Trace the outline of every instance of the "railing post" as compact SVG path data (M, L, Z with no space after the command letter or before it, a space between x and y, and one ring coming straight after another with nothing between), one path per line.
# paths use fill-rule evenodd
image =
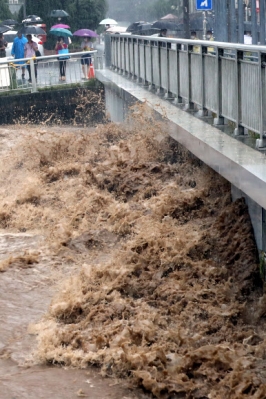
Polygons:
M138 61L138 69L136 77L137 75L137 83L141 83L140 70L140 41L141 40L137 39L137 45Z
M188 87L188 103L186 104L184 109L187 111L193 111L194 109L194 103L190 101L191 99L191 61L191 55L193 51L193 46L191 45L187 45L187 54L188 78L188 83L187 81Z
M160 49L163 44L163 43L158 41L157 44L158 60L158 86L156 92L157 95L160 95L161 93L161 51ZM153 79L153 74L152 76L152 81ZM152 71L153 73L153 69L152 67Z
M143 51L144 65L144 79L142 81L142 86L146 87L147 85L147 81L146 76L147 78L146 74L147 76L146 71L146 50L145 52L146 45L145 40L143 40L144 52Z
M217 87L215 87L217 98L217 115L215 119L214 117L214 125L224 125L224 117L221 116L222 112L222 73L221 62L221 58L223 55L224 50L222 49L217 48L216 51L215 57L215 61L217 77Z
M204 107L205 103L205 80L204 75L205 77L205 73L204 69L205 69L204 63L205 59L205 55L207 54L207 47L203 46L201 46L201 75L202 81L201 100L201 104L202 104L201 108L198 112L197 115L201 117L207 116L208 114L208 110Z
M164 97L167 99L169 98L169 94L170 82L169 83L170 76L170 72L169 74L170 69L169 54L169 50L171 47L171 43L166 43L166 52L167 50L166 54L167 60L166 58L167 64L167 88L166 88Z
M119 63L118 61L119 68L118 73L121 74L122 74L123 66L122 57L123 53L122 49L123 41L123 37L119 36L118 42L119 46L119 52L118 50Z
M127 62L126 64L126 54L128 54L128 51L126 51L126 47L128 47L128 42L127 37L124 37L123 40L123 50L122 54L124 54L123 67L123 76L126 76L127 75L126 66Z
M30 63L31 79L32 87L31 92L37 92L37 83L35 73L35 68L34 59L30 59Z
M109 68L112 64L111 59L111 36L109 34L105 34L104 36L105 50L105 67Z
M151 61L150 64L150 71L151 79L150 83L148 87L148 88L151 92L154 88L153 77L153 59L152 42L150 41L148 42L149 48ZM146 56L145 58L145 64L146 62ZM145 70L146 72L146 67Z
M265 86L266 82L265 81L265 76L266 58L266 54L263 54L259 52L258 56L259 56L258 62L259 74L259 80L260 84L259 88L260 106L260 111L259 115L260 123L259 128L260 132L260 139L256 139L256 147L259 148L265 148L266 146L266 138L264 135L264 127L266 111L265 110L266 103Z
M177 65L177 69L176 74L177 72L177 78L176 97L174 101L174 104L182 104L182 97L179 96L180 90L180 54L181 46L182 45L178 44L176 46L176 51Z
M237 109L236 122L236 126L234 130L234 135L236 136L245 134L244 133L244 127L240 125L242 117L242 108L241 87L241 60L243 60L243 51L238 51L237 49L235 59L235 77L237 80L237 90L236 97Z

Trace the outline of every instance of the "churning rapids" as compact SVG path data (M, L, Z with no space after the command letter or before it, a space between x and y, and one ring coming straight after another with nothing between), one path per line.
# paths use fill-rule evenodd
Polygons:
M231 204L229 184L185 151L164 132L159 122L154 121L149 113L135 109L128 125L103 124L94 128L30 126L5 127L1 129L0 239L1 321L0 362L14 361L21 367L41 367L42 371L50 365L89 369L93 364L109 381L126 381L133 387L142 387L142 394L158 398L217 399L266 399L266 299L259 273L258 258L248 213L243 200ZM76 396L86 396L86 390L79 389ZM11 333L13 323L17 333ZM97 398L91 392L88 397Z

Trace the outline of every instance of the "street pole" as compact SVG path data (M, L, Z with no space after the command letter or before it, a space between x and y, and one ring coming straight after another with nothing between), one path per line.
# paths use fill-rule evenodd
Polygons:
M238 3L238 42L242 44L244 43L244 5L242 0L239 0Z
M256 0L251 0L251 18L252 36L252 44L257 44L258 42L257 22L256 2Z
M228 0L215 0L214 3L215 18L214 35L216 40L219 41L224 42L228 42L228 23L227 19L228 15Z
M203 13L203 40L206 40L207 38L207 13L205 10Z
M24 0L23 5L23 14L25 20L26 17L26 0Z
M185 34L185 38L188 39L190 38L190 34L189 19L189 0L183 0L183 17Z

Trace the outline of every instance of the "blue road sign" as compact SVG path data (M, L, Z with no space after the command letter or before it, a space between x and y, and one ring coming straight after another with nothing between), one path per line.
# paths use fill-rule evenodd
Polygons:
M208 10L212 10L213 6L212 8L212 0L196 0L196 10L200 10L204 11Z

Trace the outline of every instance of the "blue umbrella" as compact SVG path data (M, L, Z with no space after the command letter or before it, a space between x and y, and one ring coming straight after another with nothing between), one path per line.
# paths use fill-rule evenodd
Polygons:
M57 36L69 37L72 36L72 32L67 29L61 28L53 28L55 29L51 29L49 33Z

